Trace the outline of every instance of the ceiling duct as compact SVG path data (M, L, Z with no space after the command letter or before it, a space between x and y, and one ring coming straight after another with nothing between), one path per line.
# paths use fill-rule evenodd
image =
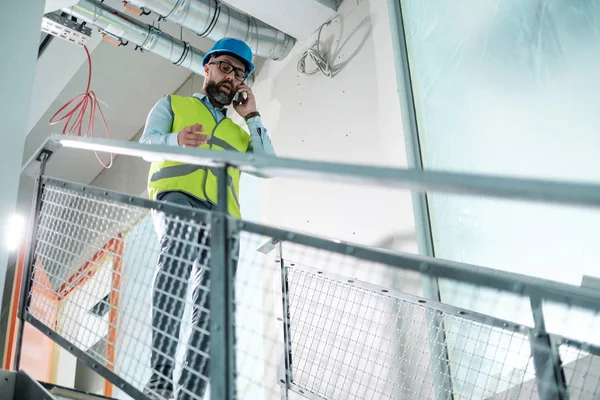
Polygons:
M180 25L202 36L216 41L224 37L234 37L245 41L251 48L254 54L263 57L278 60L285 58L289 54L295 43L295 39L281 31L255 18L230 7L217 0L127 0L128 3L160 15L167 20Z
M204 53L193 47L188 43L165 33L154 27L122 14L112 8L94 0L80 0L76 5L61 9L79 20L93 25L113 36L130 42L145 50L165 58L176 64L188 69L200 75L204 75L204 70L201 61Z

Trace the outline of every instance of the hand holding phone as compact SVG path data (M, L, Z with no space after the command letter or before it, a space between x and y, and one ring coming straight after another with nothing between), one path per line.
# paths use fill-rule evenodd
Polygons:
M249 86L245 84L241 84L238 88L233 100L233 106L235 110L240 116L244 117L250 113L257 111L256 101L253 93Z
M238 91L235 95L233 100L233 104L234 106L238 106L242 105L243 102L247 101L247 92L242 91Z

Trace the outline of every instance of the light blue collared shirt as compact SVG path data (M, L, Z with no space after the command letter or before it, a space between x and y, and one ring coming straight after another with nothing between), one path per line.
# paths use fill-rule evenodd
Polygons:
M144 130L139 142L147 144L164 144L178 146L177 135L171 133L174 116L171 106L170 100L170 96L165 96L158 101L149 113ZM272 156L276 155L267 131L262 124L261 118L257 116L249 119L247 123L250 136L250 144L247 152ZM217 122L219 122L226 117L227 108L215 108L205 95L200 93L195 93L194 97L199 98L212 114Z

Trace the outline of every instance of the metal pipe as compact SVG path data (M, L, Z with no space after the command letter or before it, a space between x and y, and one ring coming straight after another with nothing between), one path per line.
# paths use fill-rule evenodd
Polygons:
M127 0L127 2L141 8L157 13L167 20L187 28L203 37L216 41L224 37L234 37L245 41L250 47L255 55L276 60L284 59L289 53L295 44L295 39L281 31L255 18L230 7L217 0Z
M188 43L165 33L154 27L122 14L112 8L94 0L81 0L75 5L61 10L89 24L95 25L100 29L114 36L128 41L147 51L151 52L165 58L174 63L201 75L205 75L201 62L204 53L193 47Z

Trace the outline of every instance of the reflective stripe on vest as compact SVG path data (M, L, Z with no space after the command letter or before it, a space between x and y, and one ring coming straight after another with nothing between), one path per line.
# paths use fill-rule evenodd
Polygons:
M150 179L151 182L159 181L159 180L167 178L178 177L187 175L199 170L206 170L210 171L213 175L217 176L217 171L209 167L205 166L196 165L190 164L182 164L180 165L170 166L161 169L153 174ZM240 205L234 185L233 179L228 173L227 178L227 185L230 190L238 208L240 207Z
M207 144L199 147L219 151L227 151L246 152L249 146L250 140L249 135L229 118L225 118L218 123L208 108L199 99L192 97L174 96L170 96L172 110L174 115L172 130L172 134L176 134L185 127L198 123L203 125L205 134L210 134L211 136ZM180 191L204 201L208 201L217 205L218 181L215 171L208 167L163 160L152 163L149 173L148 182L148 191L151 199L156 199L159 193L171 191ZM228 212L235 217L240 217L239 188L240 171L234 168L229 168L227 181L228 191Z

